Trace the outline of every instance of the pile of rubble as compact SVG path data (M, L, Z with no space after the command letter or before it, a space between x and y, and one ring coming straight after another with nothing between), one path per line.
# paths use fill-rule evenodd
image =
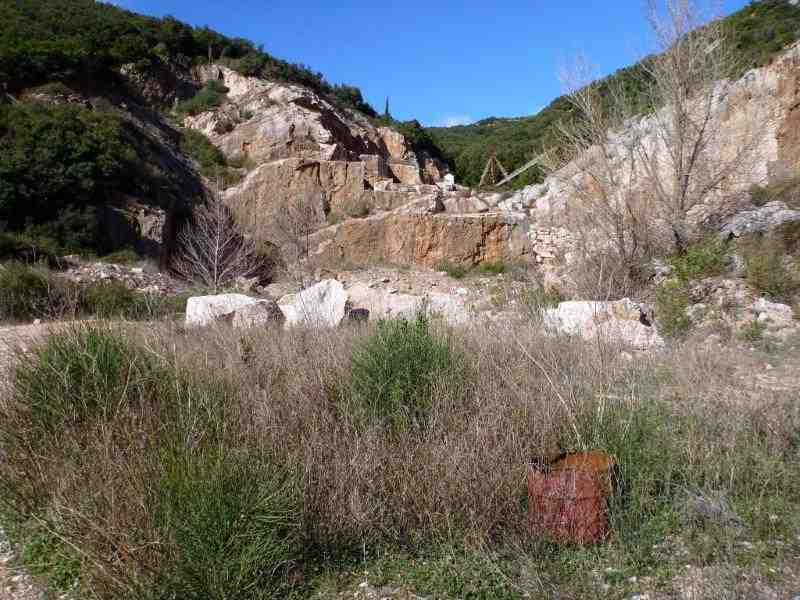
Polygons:
M131 289L142 293L166 296L181 294L187 291L186 284L144 263L130 266L101 262L93 262L84 260L77 256L71 255L61 259L67 268L60 274L68 280L81 285L88 285L113 282L122 284Z

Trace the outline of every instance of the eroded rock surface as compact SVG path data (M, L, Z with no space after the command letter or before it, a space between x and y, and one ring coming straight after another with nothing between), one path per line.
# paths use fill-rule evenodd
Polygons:
M578 336L586 340L590 340L600 337L608 341L643 349L664 345L664 341L650 321L650 308L628 299L613 302L572 301L561 303L555 308L545 310L543 314L544 326L557 333Z

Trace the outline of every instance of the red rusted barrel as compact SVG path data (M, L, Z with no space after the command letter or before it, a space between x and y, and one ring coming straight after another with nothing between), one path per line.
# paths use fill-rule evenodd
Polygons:
M607 499L611 492L611 472L615 463L613 458L598 452L567 455L541 470L530 464L528 471L528 486L530 523L533 534L556 542L584 545L599 543L607 537L609 530Z

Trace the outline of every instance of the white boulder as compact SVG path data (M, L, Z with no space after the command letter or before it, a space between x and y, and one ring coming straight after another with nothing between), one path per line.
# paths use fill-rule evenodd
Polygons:
M470 314L464 301L463 298L444 293L432 292L427 296L427 313L431 318L441 317L449 326L459 326L467 324L470 319Z
M397 318L412 319L424 310L424 300L419 296L397 293L391 293L391 290L375 288L371 288L363 283L357 283L348 290L351 307L355 309L365 309L369 311L370 319L384 319Z
M795 318L793 307L784 304L772 302L763 297L756 300L750 307L753 315L758 322L763 324L766 328L765 333L781 338L785 338L797 332L800 327L800 323Z
M282 321L283 316L274 301L257 299L241 294L221 294L217 295L190 297L187 301L185 319L185 323L190 326L204 326L221 321L228 321L236 328L245 328L265 325L271 322Z
M328 279L320 282L300 292L282 297L277 303L286 320L286 327L301 325L307 325L315 327L337 327L344 318L348 296L342 284L336 280Z
M644 349L663 345L664 341L659 335L654 326L646 324L648 318L647 309L629 299L613 302L579 301L562 302L556 308L548 309L543 312L543 323L546 329L552 333L578 336L587 341L599 337L608 341L624 344L640 349Z

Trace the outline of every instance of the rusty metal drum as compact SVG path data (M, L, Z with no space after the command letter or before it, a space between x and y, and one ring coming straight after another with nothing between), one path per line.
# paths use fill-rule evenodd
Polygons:
M609 534L608 498L612 491L612 479L611 474L615 464L614 459L600 452L565 455L543 468L529 465L528 472L529 515L532 534L558 543L588 545L602 542Z

